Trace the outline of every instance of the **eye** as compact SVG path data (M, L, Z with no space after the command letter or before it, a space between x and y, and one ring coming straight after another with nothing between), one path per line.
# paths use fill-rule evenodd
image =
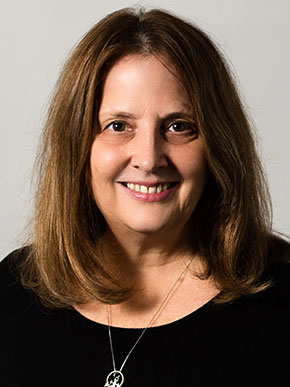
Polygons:
M114 121L106 126L105 129L109 129L115 132L124 132L127 128L127 124L125 122L119 121Z
M173 144L180 145L188 143L197 139L198 135L198 130L196 125L193 122L178 120L165 125L164 132L164 137L168 142Z
M176 133L184 133L190 134L197 133L197 129L195 125L192 123L185 121L175 121L168 126L168 130L171 132Z

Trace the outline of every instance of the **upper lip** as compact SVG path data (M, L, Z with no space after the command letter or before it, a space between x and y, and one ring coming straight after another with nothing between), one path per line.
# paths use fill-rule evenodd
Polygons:
M143 181L135 181L130 180L126 181L118 181L121 183L130 183L136 185L136 184L146 186L148 187L161 185L165 184L168 184L177 183L177 181L163 181L154 181L149 182Z

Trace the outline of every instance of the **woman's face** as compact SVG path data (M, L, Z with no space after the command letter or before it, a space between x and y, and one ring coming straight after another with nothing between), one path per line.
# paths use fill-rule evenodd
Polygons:
M192 108L186 91L182 83L154 56L129 55L118 61L111 69L105 81L99 115L100 133L96 136L91 149L91 166L92 186L96 203L112 230L133 230L140 233L147 233L170 230L180 231L191 216L203 192L207 178L207 164L205 158L203 139L197 133Z

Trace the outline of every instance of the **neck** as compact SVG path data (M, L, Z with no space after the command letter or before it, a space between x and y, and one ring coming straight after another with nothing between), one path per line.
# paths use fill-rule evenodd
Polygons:
M129 230L119 230L115 228L108 228L102 241L104 256L109 257L110 261L114 265L127 272L129 270L141 272L153 268L163 267L174 262L179 262L190 258L193 253L194 249L193 237L189 231L185 229L175 230L170 232L156 233L139 233Z

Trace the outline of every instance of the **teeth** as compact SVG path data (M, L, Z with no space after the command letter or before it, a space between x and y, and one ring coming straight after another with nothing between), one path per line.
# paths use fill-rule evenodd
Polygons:
M148 187L147 187L143 185L141 185L140 188L140 192L143 193L148 193Z
M148 187L143 185L136 184L130 183L126 183L126 186L131 190L133 190L137 192L146 193L144 194L160 193L166 190L170 187L170 184L166 184L168 183L162 185L162 184L155 186Z

